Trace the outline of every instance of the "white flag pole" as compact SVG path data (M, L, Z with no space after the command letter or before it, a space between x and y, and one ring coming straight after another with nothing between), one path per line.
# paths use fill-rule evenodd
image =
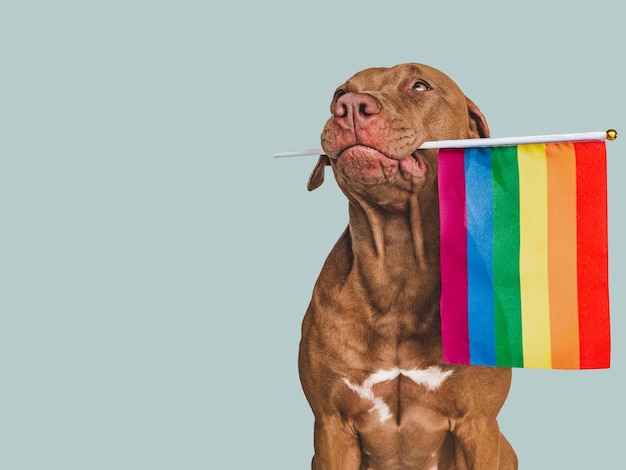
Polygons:
M419 147L419 149L447 148L462 148L479 147L506 146L539 143L588 141L616 140L617 136L617 132L611 128L610 130L604 131L581 133L563 134L494 138L487 138L467 139L432 141L426 142ZM279 158L316 155L320 155L324 154L323 148L276 153L275 152L274 157Z

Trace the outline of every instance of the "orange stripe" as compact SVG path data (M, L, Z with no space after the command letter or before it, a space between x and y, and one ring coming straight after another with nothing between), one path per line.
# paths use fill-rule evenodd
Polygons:
M577 235L576 190L576 158L574 145L570 143L546 144L548 195L548 253L550 320L552 368L559 369L580 369L577 279Z

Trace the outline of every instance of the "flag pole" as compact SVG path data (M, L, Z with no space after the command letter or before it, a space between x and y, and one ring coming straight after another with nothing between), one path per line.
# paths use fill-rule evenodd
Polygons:
M418 149L449 148L460 148L481 147L502 146L541 143L562 142L615 140L618 134L613 128L606 131L579 133L513 137L493 138L462 139L454 140L429 141L422 144ZM323 148L315 149L275 153L273 158L281 158L303 156L320 155L324 154Z

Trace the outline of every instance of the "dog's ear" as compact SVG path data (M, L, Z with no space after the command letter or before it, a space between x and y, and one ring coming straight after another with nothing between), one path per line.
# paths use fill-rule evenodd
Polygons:
M470 138L486 138L490 137L490 133L488 125L485 117L480 110L476 104L466 97L467 104L469 116L469 124Z
M330 165L330 161L328 155L320 155L320 156L309 178L307 185L307 190L312 191L322 185L324 181L324 172L326 166Z

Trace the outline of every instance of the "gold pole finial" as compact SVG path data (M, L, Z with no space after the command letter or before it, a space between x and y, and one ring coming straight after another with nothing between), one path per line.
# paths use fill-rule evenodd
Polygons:
M617 131L613 129L610 129L606 131L606 136L607 140L612 141L616 139L618 135Z

